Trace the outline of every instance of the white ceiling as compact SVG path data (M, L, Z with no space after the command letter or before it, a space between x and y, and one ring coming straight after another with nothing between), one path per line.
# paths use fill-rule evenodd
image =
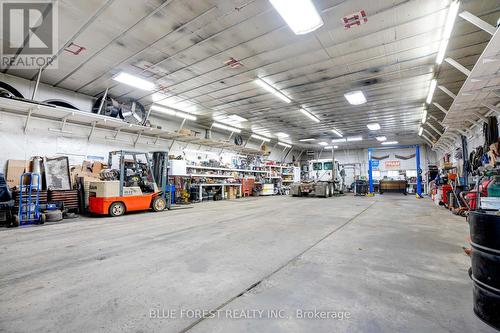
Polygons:
M313 137L327 141L335 137L330 130L336 128L348 136L362 135L366 140L356 145L361 147L376 146L375 136L384 135L403 144L421 143L417 133L430 81L437 71L439 85L444 85L454 93L458 92L466 77L446 63L436 68L435 60L450 0L314 0L324 22L321 28L310 34L298 36L291 31L267 0L89 0L85 1L59 1L59 32L60 46L72 42L86 48L77 56L61 49L58 58L58 70L44 70L42 81L52 85L95 96L109 88L114 97L133 97L148 105L152 103L152 94L113 81L112 77L121 71L143 76L160 84L166 93L195 106L199 124L210 126L214 116L240 115L250 121L241 123L245 132L258 131L262 133L288 132L291 142L297 144L299 139ZM446 55L471 69L492 36L458 17ZM496 0L464 0L459 11L466 10L495 26L500 13L500 2ZM288 105L252 82L259 76L283 91L293 102ZM369 22L349 29L344 28L341 18L364 9ZM362 90L369 101L360 106L348 105L342 94L352 90ZM434 100L448 109L452 100L437 88ZM31 79L37 75L35 71L9 69L7 73ZM320 119L320 123L314 123L298 111L299 106L305 107ZM365 124L379 122L383 129L370 133ZM234 69L225 64L232 57L243 65ZM429 112L440 120L445 115L433 106Z

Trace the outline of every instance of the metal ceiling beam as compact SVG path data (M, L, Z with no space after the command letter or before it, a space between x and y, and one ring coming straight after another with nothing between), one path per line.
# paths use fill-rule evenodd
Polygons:
M471 72L471 71L456 61L449 57L448 57L444 60L448 63L467 76L469 76Z
M442 85L438 85L438 88L444 92L453 99L457 98L456 97L456 95L452 93L452 92Z
M433 105L435 106L446 115L448 112L448 110L447 110L442 106L436 102L434 102Z
M496 28L483 20L467 11L464 11L459 14L460 17L476 26L492 35L496 32Z

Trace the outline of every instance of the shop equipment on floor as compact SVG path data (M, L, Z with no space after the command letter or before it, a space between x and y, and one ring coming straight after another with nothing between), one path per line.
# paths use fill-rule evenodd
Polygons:
M119 169L110 169L102 171L105 181L95 182L90 182L89 210L91 213L104 215L119 216L132 211L145 211L151 209L156 212L162 211L170 208L170 199L166 200L170 195L167 189L168 171L168 152L155 152L151 153L143 152L121 151L109 152L108 167L112 166L114 157L118 158ZM139 161L139 158L144 158L144 161Z
M19 225L36 224L41 224L45 223L45 215L41 213L39 193L41 186L41 178L39 173L23 173L20 178L20 192L18 216L19 221Z

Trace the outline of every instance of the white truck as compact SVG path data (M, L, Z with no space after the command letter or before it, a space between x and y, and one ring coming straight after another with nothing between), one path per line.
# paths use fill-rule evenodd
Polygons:
M333 196L336 193L342 194L345 190L345 172L337 160L335 163L335 168L332 168L333 164L332 159L322 159L318 160L313 160L309 161L305 179L297 183L293 183L290 187L290 194L293 196L306 196L329 197Z

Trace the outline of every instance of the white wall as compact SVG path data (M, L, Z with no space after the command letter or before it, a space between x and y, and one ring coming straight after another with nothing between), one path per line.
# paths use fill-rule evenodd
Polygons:
M361 175L368 176L368 149L344 149L340 148L335 150L335 159L339 161L341 164L360 163L361 165ZM427 165L436 163L437 154L432 151L428 145L422 144L420 146L420 166L424 173L427 171ZM415 153L415 148L409 149L390 149L378 150L373 153L373 156L384 156L389 155L389 160L396 160L395 155L408 156ZM400 170L416 170L416 162L415 157L407 160L400 160ZM320 156L316 156L312 158L305 157L301 160L308 160L320 158L325 159L331 158L331 151L323 151ZM380 171L385 171L384 160L380 160Z
M32 118L29 124L28 131L24 134L24 126L26 117L0 112L0 142L2 146L0 157L0 172L5 171L7 159L28 159L34 156L52 156L69 155L71 164L79 163L90 156L101 157L107 160L108 151L125 149L139 151L167 150L171 144L171 140L159 140L155 146L153 138L142 137L134 147L136 136L124 133L120 133L116 141L105 139L114 135L112 131L96 129L91 139L88 141L89 127L70 124L66 124L65 130L73 134L63 134L48 130L61 128L61 122ZM41 83L35 99L41 101L54 98L66 100L83 111L90 111L94 101L92 97L61 89L54 88ZM0 74L0 80L9 83L26 97L31 98L35 83L27 80L4 74ZM226 151L219 156L189 152L184 153L188 160L222 159L223 163L230 163L235 152ZM175 131L179 129L181 124L181 118L165 118L152 116L150 119L152 124L161 126L165 130ZM202 151L209 151L219 154L222 150L191 144L176 142L172 147L169 154L182 155L185 148ZM280 161L287 155L280 146L274 147L271 143L271 155L264 159ZM192 122L187 121L183 128L189 129L199 132L200 137L205 137L205 128L199 126ZM212 139L219 140L229 139L229 132L222 132L212 131ZM258 149L261 142L251 139L246 147ZM286 158L286 162L291 161L292 155L298 156L298 151L292 151Z

